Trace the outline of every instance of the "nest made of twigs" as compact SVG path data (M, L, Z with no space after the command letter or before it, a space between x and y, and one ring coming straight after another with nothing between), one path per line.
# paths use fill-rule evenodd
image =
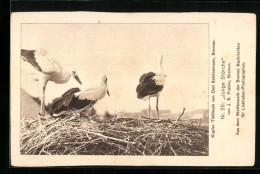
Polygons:
M22 118L21 123L20 146L20 153L26 155L156 155L189 156L203 156L208 155L208 131L199 129L191 125L180 122L175 123L169 120L154 120L122 119L123 118L107 121L100 121L87 118L77 117L73 114L72 114L62 118L47 118L40 127L37 119L31 119Z

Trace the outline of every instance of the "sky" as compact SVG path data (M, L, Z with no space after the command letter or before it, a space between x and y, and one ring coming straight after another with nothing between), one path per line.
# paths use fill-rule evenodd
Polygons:
M107 110L111 113L123 111L128 112L138 112L148 107L148 101L139 100L136 96L136 87L142 74L152 71L156 69L157 58L158 54L162 54L164 58L163 63L163 68L167 76L163 91L160 96L159 104L159 108L169 110L173 113L181 113L184 106L188 112L189 111L208 108L208 26L205 24L22 24L21 37L21 49L37 49L42 48L47 50L49 56L58 61L64 67L72 66L77 70L79 77L83 83L82 87L72 78L65 84L57 84L49 82L46 89L46 104L47 104L70 88L75 87L79 87L83 90L96 85L97 81L97 77L101 74L105 74L108 79L108 86L111 96L106 96L95 105L98 113L102 113ZM39 73L26 62L21 62L21 87L31 95L37 97L41 92L38 82L33 80ZM152 109L155 109L156 98L152 98L151 103Z

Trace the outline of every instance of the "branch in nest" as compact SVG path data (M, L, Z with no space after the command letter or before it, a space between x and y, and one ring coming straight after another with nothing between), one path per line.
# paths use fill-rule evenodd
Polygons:
M96 114L92 116L89 116L89 119L91 119L97 116Z
M174 124L176 124L184 114L185 108L183 108L183 110L181 114L175 122Z
M199 128L201 125L201 117L200 120L199 124L197 128Z
M55 120L51 122L44 125L46 127L55 123L60 119L58 118L55 119Z
M155 119L142 116L140 117L143 118L150 120L158 120L160 119Z
M107 136L100 133L93 132L85 130L82 131L85 132L98 136L103 137L103 138L117 141L126 143L135 144L135 142L131 142L119 139L112 137Z

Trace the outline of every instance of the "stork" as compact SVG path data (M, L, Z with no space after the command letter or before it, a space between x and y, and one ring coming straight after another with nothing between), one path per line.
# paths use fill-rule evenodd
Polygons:
M21 49L21 58L25 61L31 64L34 68L40 72L39 80L41 87L41 105L40 109L39 116L45 116L45 89L48 81L52 81L58 84L60 84L68 82L71 76L73 76L79 84L82 84L79 78L75 69L73 68L69 68L69 67L65 69L55 60L51 58L47 55L47 51L43 49L35 50L29 50Z
M105 75L101 75L98 79L98 84L96 87L90 88L87 89L82 91L78 88L73 88L64 93L61 97L58 98L53 100L51 107L52 111L51 116L56 117L61 116L63 114L72 112L77 113L79 113L85 109L93 107L94 104L98 101L105 97L106 93L110 96L107 84L107 78Z
M142 75L139 80L139 84L136 89L137 94L137 98L146 101L148 98L149 100L149 106L148 104L149 110L149 119L150 117L151 108L150 103L150 98L152 97L156 97L156 106L157 116L159 120L159 107L158 107L160 92L161 94L163 87L164 89L165 80L166 76L163 70L162 66L163 56L161 55L159 55L157 59L157 68L155 72L149 72Z

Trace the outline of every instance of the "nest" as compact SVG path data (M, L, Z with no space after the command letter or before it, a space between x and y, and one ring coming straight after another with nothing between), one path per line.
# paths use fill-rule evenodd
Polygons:
M53 118L49 117L40 124L36 118L32 119L22 118L21 123L20 146L20 152L24 155L155 155L184 156L204 156L208 155L208 131L200 129L189 123L178 122L170 120L160 120L146 119L142 120L130 118L118 118L118 119L102 121L84 117L78 117L74 114L72 114L62 118Z

